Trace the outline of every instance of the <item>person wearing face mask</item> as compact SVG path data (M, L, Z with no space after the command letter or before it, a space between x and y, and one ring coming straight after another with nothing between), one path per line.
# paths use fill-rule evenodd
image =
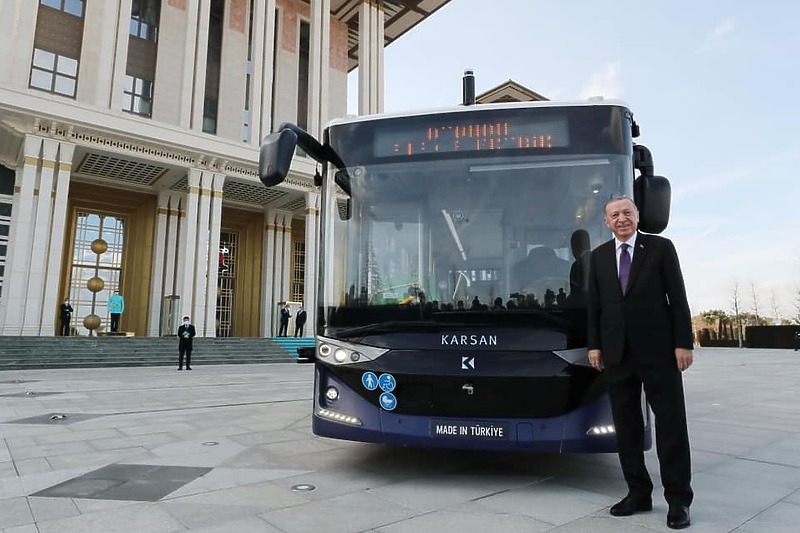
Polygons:
M179 339L179 362L178 371L183 370L184 356L185 354L186 370L191 370L191 356L193 345L193 339L196 334L195 326L191 324L189 316L183 316L183 323L179 326L177 335Z
M60 321L61 325L60 330L60 336L70 336L70 323L72 314L74 310L70 303L68 298L65 298L63 302L60 307Z

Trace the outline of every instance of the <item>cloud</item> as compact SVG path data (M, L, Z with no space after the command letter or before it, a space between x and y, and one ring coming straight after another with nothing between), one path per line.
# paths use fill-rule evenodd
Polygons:
M601 71L594 73L581 91L581 97L584 99L596 96L602 96L606 98L619 98L622 93L620 80L621 66L621 62L618 61L607 64Z
M731 18L727 18L722 21L709 33L705 37L699 48L699 52L704 53L708 53L716 51L724 51L725 45L729 37L736 29L736 22Z

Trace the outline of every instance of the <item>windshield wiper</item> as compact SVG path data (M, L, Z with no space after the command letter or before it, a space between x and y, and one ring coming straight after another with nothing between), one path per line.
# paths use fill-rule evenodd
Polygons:
M389 322L379 323L341 330L335 333L338 338L345 338L362 337L367 334L371 335L385 333L405 333L428 332L440 332L444 330L449 330L455 327L472 327L468 324L461 324L443 323L432 321L393 321Z

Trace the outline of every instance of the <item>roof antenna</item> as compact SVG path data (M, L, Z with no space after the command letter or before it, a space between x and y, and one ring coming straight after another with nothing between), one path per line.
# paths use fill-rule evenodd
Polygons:
M465 69L463 77L463 106L476 105L475 86L475 81L474 74L472 69Z

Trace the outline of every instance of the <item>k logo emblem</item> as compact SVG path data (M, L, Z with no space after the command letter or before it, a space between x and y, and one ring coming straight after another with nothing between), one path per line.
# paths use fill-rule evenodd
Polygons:
M474 370L475 366L474 357L462 356L461 367L462 370Z

